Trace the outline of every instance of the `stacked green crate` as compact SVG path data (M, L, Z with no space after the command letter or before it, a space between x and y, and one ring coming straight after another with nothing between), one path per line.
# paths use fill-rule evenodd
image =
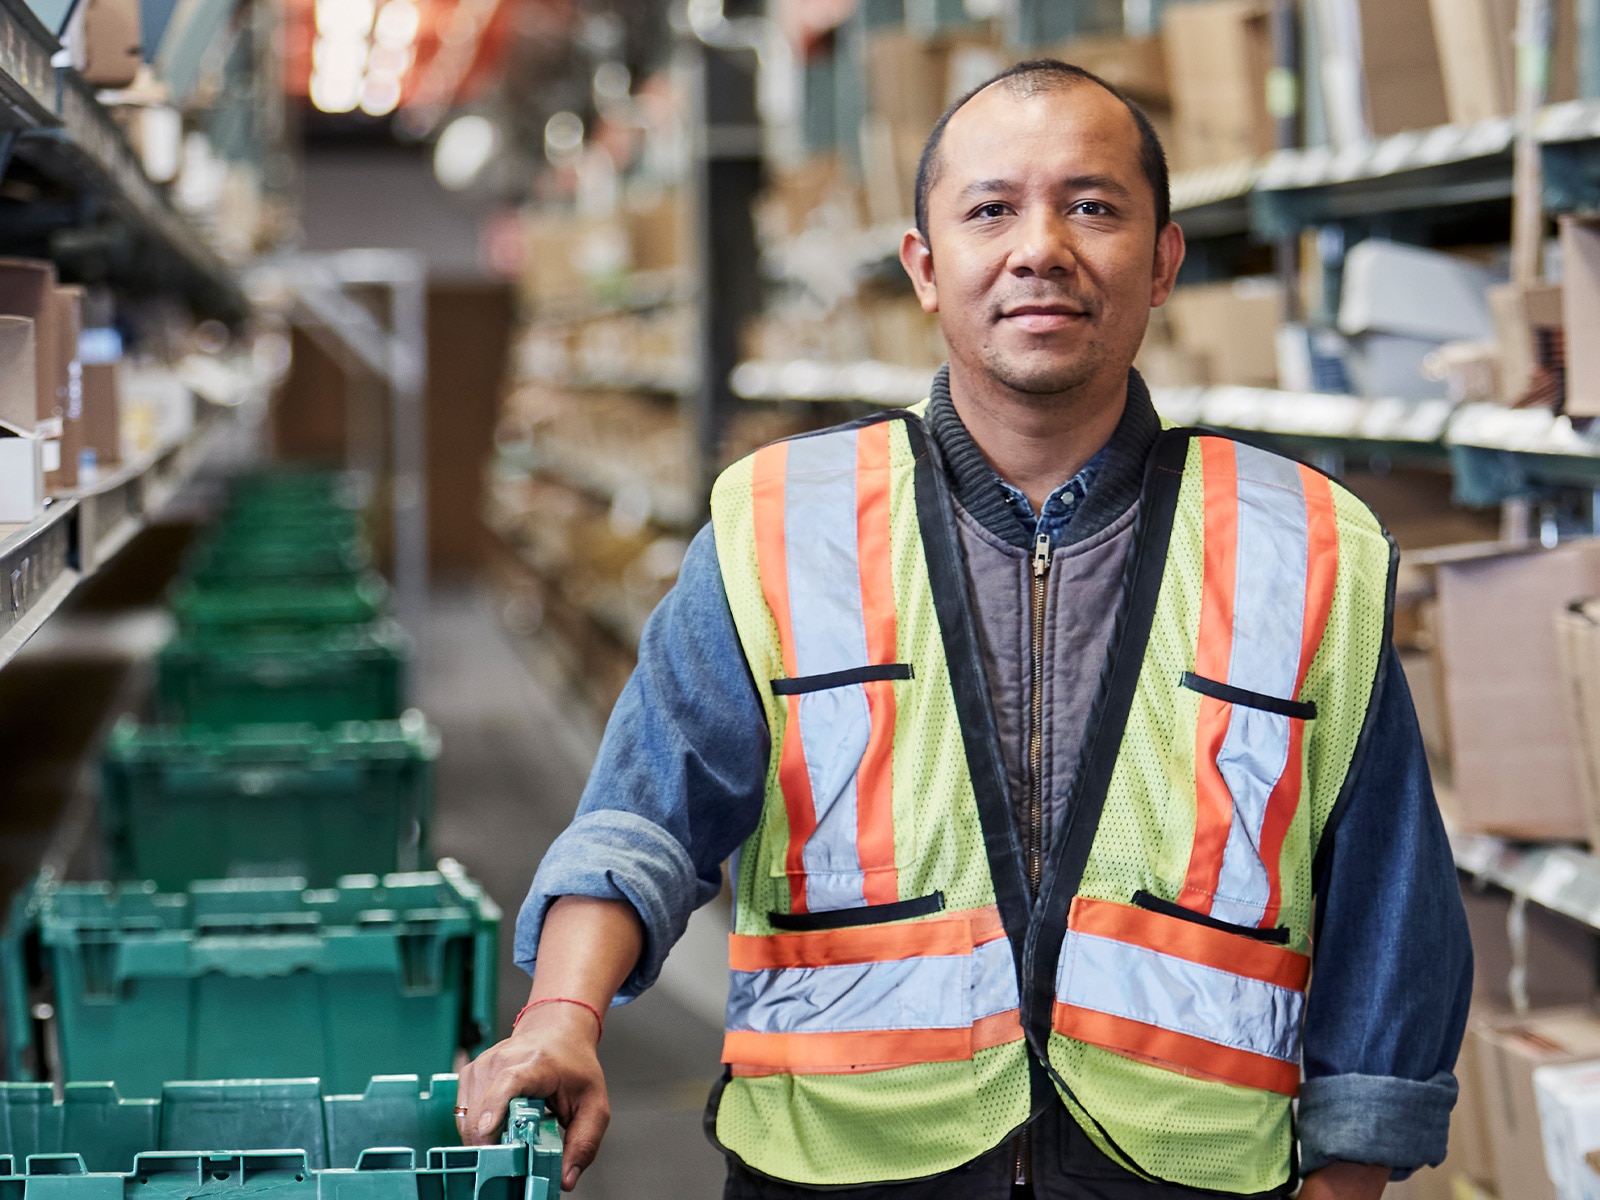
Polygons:
M525 1109L516 1158L453 1158L452 1080L438 1080L419 1103L416 1085L369 1080L446 1072L492 1038L498 910L453 862L426 869L437 736L404 699L409 643L393 620L362 529L359 493L339 474L254 475L238 484L225 517L191 556L171 595L179 632L158 658L158 725L119 724L102 759L101 827L114 884L39 881L15 900L0 945L0 970L11 1077L67 1081L66 1102L51 1105L49 1092L0 1088L0 1186L26 1162L26 1174L155 1174L157 1159L216 1170L213 1148L301 1147L294 1180L315 1189L319 1170L415 1173L409 1188L486 1196L535 1196L534 1176L553 1183L547 1122ZM216 1112L218 1096L240 1102L243 1126L277 1129L254 1142L228 1126L187 1128L184 1115ZM115 1161L100 1154L110 1122L154 1122L119 1139ZM319 1083L176 1085L173 1080L311 1078ZM242 1154L237 1170L264 1183L279 1168ZM307 1119L305 1139L283 1123L291 1109ZM10 1142L24 1108L31 1141ZM335 1114L352 1117L355 1132L335 1133ZM353 1117L361 1093L370 1117Z
M109 1084L68 1084L58 1099L47 1084L0 1083L0 1195L49 1196L59 1200L96 1200L140 1194L191 1196L225 1190L243 1200L294 1197L352 1200L418 1200L419 1196L471 1200L556 1200L560 1192L561 1142L556 1122L538 1101L513 1100L500 1146L459 1148L452 1111L457 1095L455 1079L434 1077L425 1090L419 1078L374 1079L361 1095L323 1096L313 1081L169 1083L155 1099L125 1099Z

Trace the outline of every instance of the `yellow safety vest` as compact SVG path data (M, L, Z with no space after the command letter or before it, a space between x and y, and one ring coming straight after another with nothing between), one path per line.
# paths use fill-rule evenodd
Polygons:
M771 749L763 817L738 854L723 1086L715 1100L715 1138L754 1171L803 1185L838 1186L924 1177L957 1167L1001 1143L1031 1114L1030 1057L1045 1070L1074 1118L1113 1160L1150 1179L1247 1195L1281 1187L1292 1173L1291 1100L1299 1088L1301 1018L1309 973L1313 862L1357 757L1388 632L1394 553L1386 533L1359 500L1318 472L1228 438L1186 429L1163 432L1150 458L1122 611L1075 790L1037 904L1028 895L948 491L918 413L896 412L767 446L723 473L712 494L712 517L727 598L770 725Z

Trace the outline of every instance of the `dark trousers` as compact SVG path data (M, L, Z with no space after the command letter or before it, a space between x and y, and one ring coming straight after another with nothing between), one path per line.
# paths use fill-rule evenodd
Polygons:
M723 1200L982 1200L1215 1200L1217 1193L1148 1182L1127 1172L1100 1152L1059 1104L1048 1107L1029 1127L1032 1146L1031 1185L1022 1188L1014 1185L1016 1152L1010 1141L955 1170L922 1180L836 1189L811 1189L761 1177L730 1157Z

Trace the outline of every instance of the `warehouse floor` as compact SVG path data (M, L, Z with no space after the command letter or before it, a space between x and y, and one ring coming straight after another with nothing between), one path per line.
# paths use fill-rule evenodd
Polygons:
M506 636L486 592L460 591L436 594L432 620L420 651L415 697L444 738L438 776L437 852L459 858L503 907L500 1019L503 1030L527 998L528 977L511 963L510 946L515 914L544 850L571 818L598 740L598 730L583 721L581 707L566 696L536 643ZM722 993L707 982L725 977L725 922L719 931L714 908L701 913L676 951L659 987L609 1016L600 1055L610 1084L613 1119L600 1157L575 1193L590 1200L700 1200L720 1194L721 1160L702 1134L701 1118L708 1090L718 1071Z

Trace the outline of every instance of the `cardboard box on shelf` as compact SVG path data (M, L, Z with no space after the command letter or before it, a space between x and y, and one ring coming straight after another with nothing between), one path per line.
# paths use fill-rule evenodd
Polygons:
M140 0L79 0L68 27L65 40L70 52L73 66L88 83L101 88L121 88L133 83L141 62Z
M1556 613L1554 618L1565 696L1564 708L1573 745L1576 771L1584 803L1589 842L1593 846L1600 847L1600 599L1590 598L1575 601Z
M1515 32L1518 0L1431 0L1434 32L1451 123L1466 124L1513 115L1515 104ZM1549 101L1555 103L1577 98L1577 37L1576 6L1559 2L1552 7L1552 48L1550 62Z
M1166 59L1160 37L1085 37L1064 43L1050 49L1047 55L1085 69L1114 85L1140 104L1166 108L1171 102Z
M1574 599L1600 593L1600 539L1584 539L1546 550L1507 551L1502 545L1448 547L1408 556L1410 567L1431 573L1436 597L1435 654L1442 685L1452 783L1448 811L1460 829L1526 839L1585 839L1588 831L1574 745L1565 710L1561 655L1551 617Z
M1187 286L1175 289L1164 306L1173 334L1174 344L1206 360L1208 383L1270 387L1277 385L1276 332L1284 317L1283 293L1274 279L1253 277L1220 283Z
M79 454L82 446L82 385L78 346L82 329L82 312L86 289L78 286L60 286L55 289L53 298L56 326L54 341L57 360L55 381L56 395L56 410L62 421L59 461L46 480L47 490L54 492L67 491L78 487Z
M688 217L685 212L681 193L675 189L666 189L651 194L630 197L623 206L631 260L630 269L634 271L662 271L685 265L690 257L686 243Z
M1492 285L1486 293L1495 328L1499 359L1500 403L1513 405L1524 399L1535 384L1534 372L1541 359L1541 342L1548 348L1552 339L1560 336L1563 328L1561 284L1541 283L1525 287L1512 283Z
M1544 1146L1546 1170L1563 1200L1600 1200L1600 1177L1586 1161L1591 1154L1600 1159L1600 1061L1592 1060L1560 1066L1543 1066L1534 1071L1534 1081Z
M1523 1017L1498 1017L1474 1021L1468 1035L1475 1040L1483 1092L1485 1120L1493 1150L1497 1195L1528 1200L1556 1200L1558 1193L1547 1172L1534 1073L1540 1068L1600 1057L1600 1021L1588 1007L1538 1010Z
M89 463L88 455L92 452L94 470L98 472L122 462L123 456L121 429L121 395L120 364L115 362L96 362L84 364L82 382L83 389L82 450L80 461L80 475Z
M1368 125L1372 136L1383 137L1406 130L1433 128L1449 121L1444 80L1435 41L1434 21L1428 0L1358 0L1361 37L1361 60L1365 86Z
M56 344L56 311L53 296L56 285L55 269L51 263L30 259L0 258L0 314L24 317L33 322L34 335L35 391L35 410L31 421L17 423L26 433L41 430L47 436L59 436L56 390L58 359Z
M1570 331L1592 331L1600 319L1600 218L1562 217L1560 224L1560 242L1563 266L1561 297L1563 328ZM1565 349L1566 376L1565 389L1565 411L1572 416L1600 416L1600 342L1591 336L1568 337Z
M1172 105L1173 132L1169 152L1174 169L1183 170L1262 156L1274 148L1274 123L1266 104L1266 79L1272 60L1269 20L1271 6L1263 0L1198 0L1192 3L1169 5L1163 10L1162 43Z
M1485 293L1496 280L1493 272L1462 258L1431 249L1371 237L1351 247L1345 259L1338 325L1346 335L1372 331L1440 341L1493 339L1494 327Z

